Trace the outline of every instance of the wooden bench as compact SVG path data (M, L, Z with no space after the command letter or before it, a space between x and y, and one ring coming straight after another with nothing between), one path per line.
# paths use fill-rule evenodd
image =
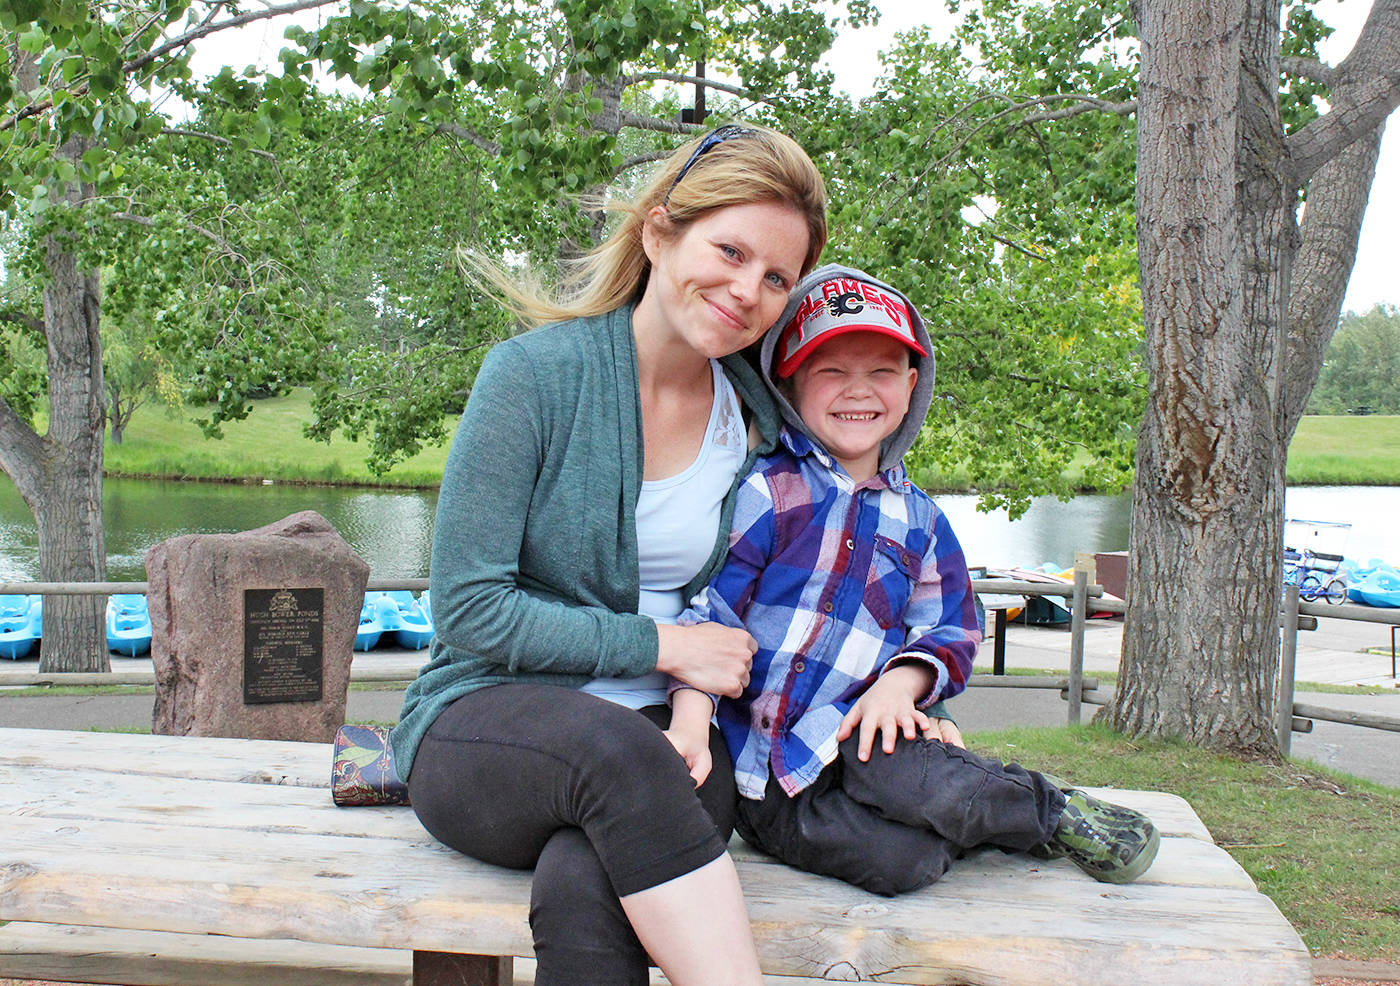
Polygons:
M530 956L529 874L482 865L437 845L407 808L337 809L328 796L330 745L0 728L0 921L24 922L0 928L0 976L30 974L36 959L103 929L129 929L131 944L104 969L84 970L87 981L141 983L323 982L309 974L278 979L264 970L269 963L297 965L296 948L315 946L313 966L391 957L378 980L367 966L361 982L388 983L412 970L415 983L509 984L512 956ZM890 900L785 867L734 842L733 846L764 971L775 977L913 984L1123 984L1310 986L1312 961L1295 931L1210 835L1184 800L1161 793L1114 791L1111 797L1149 812L1165 834L1157 863L1141 882L1123 888L1094 882L1067 863L989 851L963 859L945 879L921 892ZM198 952L208 942L206 966L227 968L227 975L160 979L140 968L143 954L153 966Z

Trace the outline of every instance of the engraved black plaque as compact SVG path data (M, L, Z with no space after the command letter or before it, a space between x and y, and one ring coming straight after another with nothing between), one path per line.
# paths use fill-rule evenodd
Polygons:
M244 704L315 702L322 700L323 666L323 588L284 589L246 589L244 595Z

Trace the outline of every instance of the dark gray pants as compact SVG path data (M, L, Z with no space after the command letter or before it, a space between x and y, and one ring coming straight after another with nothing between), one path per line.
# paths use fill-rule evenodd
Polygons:
M710 730L714 769L698 793L683 761L659 730L669 723L670 709L664 706L634 711L588 694L547 685L511 684L481 689L455 701L432 724L415 757L409 782L411 805L429 832L451 848L489 863L516 868L534 868L530 919L535 943L538 986L645 986L649 962L618 899L687 873L721 856L733 827L735 790L729 755L717 730Z
M899 741L893 754L885 754L877 744L866 764L858 760L856 735L841 744L839 757L810 786L791 798L770 778L763 801L739 799L737 827L744 840L799 869L840 878L875 893L890 895L912 891L936 881L965 850L986 845L1021 851L1049 841L1066 802L1062 793L1039 773L981 757L964 749L931 740Z

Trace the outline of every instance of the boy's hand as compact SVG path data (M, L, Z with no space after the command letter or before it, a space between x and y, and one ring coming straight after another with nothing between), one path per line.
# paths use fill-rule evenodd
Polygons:
M714 707L711 698L706 694L690 688L677 689L671 696L672 714L670 725L663 733L684 760L697 787L704 782L712 768L712 759L709 747L710 720Z
M952 720L941 718L931 718L928 727L924 729L924 738L960 748L966 748L959 728Z
M712 768L712 759L709 748L708 735L697 737L683 730L673 729L664 730L664 734L675 748L685 762L691 776L697 788L704 782Z
M885 672L857 701L843 719L836 737L839 743L852 735L858 725L860 729L858 760L868 762L877 730L882 735L882 750L887 754L893 754L899 733L911 741L928 732L933 722L923 713L915 708L916 699L925 694L930 686L930 671L917 664L901 664Z

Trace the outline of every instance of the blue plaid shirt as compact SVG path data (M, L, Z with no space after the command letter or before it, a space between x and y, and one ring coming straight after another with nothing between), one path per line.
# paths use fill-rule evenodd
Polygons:
M770 771L790 797L809 785L837 755L836 732L849 707L891 664L919 660L935 673L935 685L919 704L920 708L963 691L982 637L964 555L942 511L908 479L901 464L857 485L825 452L801 434L784 427L779 450L759 460L738 491L727 560L706 588L696 595L680 623L712 621L747 629L758 642L749 684L741 698L720 700L717 718L733 759L740 794L761 801Z

